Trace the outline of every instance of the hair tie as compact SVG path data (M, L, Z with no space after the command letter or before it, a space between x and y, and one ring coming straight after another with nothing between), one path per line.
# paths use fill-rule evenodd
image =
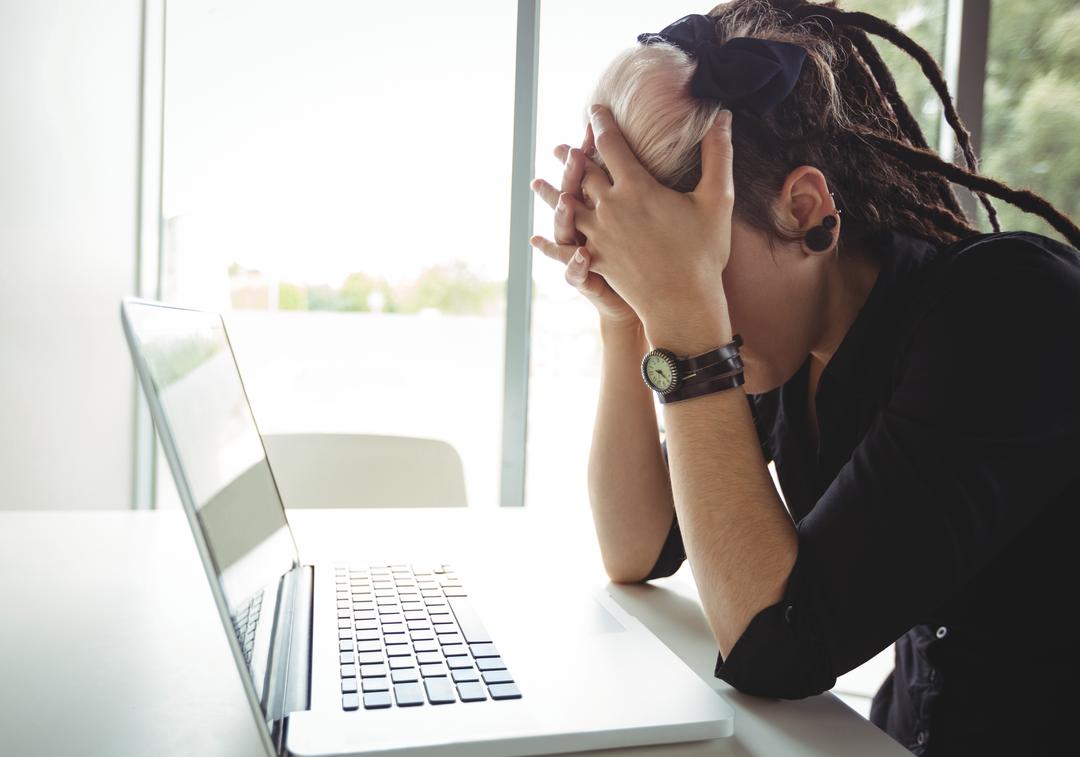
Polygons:
M691 94L698 98L719 100L726 108L747 110L758 115L765 114L786 97L796 84L806 53L803 47L791 43L748 37L737 37L720 44L716 41L715 18L699 14L691 14L678 19L658 33L640 33L636 40L645 45L662 42L674 45L697 60L698 64L691 81Z

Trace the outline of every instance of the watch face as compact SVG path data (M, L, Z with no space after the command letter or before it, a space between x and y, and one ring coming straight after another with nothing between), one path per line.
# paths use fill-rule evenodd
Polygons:
M668 360L661 355L657 354L653 354L648 356L645 367L648 379L655 389L662 392L667 390L672 386L674 379L671 365Z

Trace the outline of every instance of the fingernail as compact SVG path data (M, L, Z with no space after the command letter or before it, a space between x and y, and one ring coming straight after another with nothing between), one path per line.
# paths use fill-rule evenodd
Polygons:
M580 264L584 263L584 257L581 253L580 249L576 250L572 258L575 263L580 265Z
M730 127L732 115L730 110L724 109L719 112L715 121L715 124L722 127Z
M589 109L589 113L590 117L595 117L599 111L601 106L598 104L592 104Z

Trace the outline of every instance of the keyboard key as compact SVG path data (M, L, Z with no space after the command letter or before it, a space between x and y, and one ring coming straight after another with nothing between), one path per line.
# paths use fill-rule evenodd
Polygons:
M414 649L418 652L423 652L438 651L440 648L439 642L432 640L423 640L419 641L415 641L413 644Z
M417 681L412 683L401 683L394 686L395 697L399 706L413 706L423 704L425 699L423 689Z
M462 633L468 643L481 643L493 641L483 625L469 600L464 597L452 597L447 600L452 609Z
M493 658L481 658L475 661L477 666L480 670L486 670L505 669L505 665L501 657L495 657Z
M477 658L486 657L495 657L500 656L494 645L490 643L481 643L477 644L469 644L469 650L473 656Z
M479 675L477 670L471 666L467 669L452 670L452 677L455 682L464 682L479 681Z
M444 587L444 594L448 597L463 597L467 596L466 592L463 588L459 587L449 586Z
M340 640L347 639L351 639L353 634L352 633L351 627L349 628L345 628L339 629L338 633L338 637Z
M358 695L354 693L344 694L342 698L342 705L344 710L356 710L359 706L359 699Z
M405 682L418 681L419 677L415 668L410 668L408 669L398 669L391 671L391 679L395 684Z
M449 644L442 647L442 652L446 657L467 655L467 651L464 645L459 645Z
M435 626L440 627L448 631L450 626L454 626L455 622L452 616L448 614L433 614L431 617L431 623Z
M423 677L427 677L448 676L448 669L446 665L440 662L435 664L423 664L419 666L420 672Z
M363 692L388 691L389 689L389 679L385 677L375 677L373 678L369 678L361 679L361 687Z
M356 632L356 639L361 642L366 641L374 641L382 639L381 632L377 629L364 629Z
M353 624L350 620L346 619L338 619L338 629L351 629Z
M386 653L388 657L392 657L411 656L412 652L412 645L407 643L403 644L396 644L386 647Z
M370 677L383 676L387 675L387 667L385 663L381 663L377 664L364 664L360 665L360 675L365 678Z
M386 645L407 643L408 640L405 633L389 633L384 635L384 641Z
M427 612L414 610L405 610L403 605L403 611L404 619L407 621L428 620Z
M338 609L337 613L339 618L349 618L351 614L350 609Z
M457 688L461 701L465 702L478 701L483 701L487 699L484 686L478 682L464 682L457 684Z
M399 657L391 657L389 660L389 667L392 669L397 669L414 667L415 663L415 658L411 656L403 656Z
M449 668L451 669L472 668L472 660L466 655L461 656L456 656L448 657L446 661Z
M382 650L382 645L380 641L377 639L358 641L356 648L356 652L377 652Z
M357 679L353 678L348 678L346 679L342 679L341 684L341 689L343 694L354 693L357 691Z
M454 687L447 678L432 678L425 680L424 684L428 697L428 701L432 704L440 704L456 702Z
M345 652L354 651L354 644L351 638L339 641L339 652Z
M380 624L376 618L371 620L361 620L356 622L355 625L356 630L369 630L378 629Z
M339 663L343 665L346 664L350 664L354 663L354 654L351 652L343 652L339 654Z
M409 636L413 641L422 640L432 640L436 637L433 632L428 630L409 631Z
M409 630L429 630L431 627L431 623L427 619L423 620L411 620L406 622L406 625Z
M443 660L443 655L435 650L430 652L418 652L415 657L417 662L421 664L441 663Z
M516 683L501 683L488 686L488 688L491 698L497 700L521 698L521 693Z
M509 670L502 670L484 671L482 675L483 681L489 685L493 684L514 682Z
M365 665L384 662L386 658L382 651L376 651L374 652L364 652L357 655L358 664Z
M363 700L365 709L387 708L392 706L392 699L389 691L382 691L378 692L365 693Z
M464 639L461 634L454 632L456 633L439 633L438 636L439 643L443 645L452 644L464 644Z
M356 677L356 666L351 664L341 665L341 677L344 678Z
M378 612L367 610L356 610L353 615L355 621L361 621L376 620L378 617Z

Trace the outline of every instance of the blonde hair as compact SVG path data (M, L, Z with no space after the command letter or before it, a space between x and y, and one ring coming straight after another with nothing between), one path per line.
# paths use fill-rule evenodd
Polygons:
M646 46L638 45L620 51L601 74L583 111L583 126L588 123L588 106L596 102L610 109L626 141L638 160L657 181L671 188L682 188L696 168L700 171L700 144L722 107L720 103L700 100L690 94L690 80L698 63L676 46L661 42ZM607 170L598 152L594 152L589 156Z

